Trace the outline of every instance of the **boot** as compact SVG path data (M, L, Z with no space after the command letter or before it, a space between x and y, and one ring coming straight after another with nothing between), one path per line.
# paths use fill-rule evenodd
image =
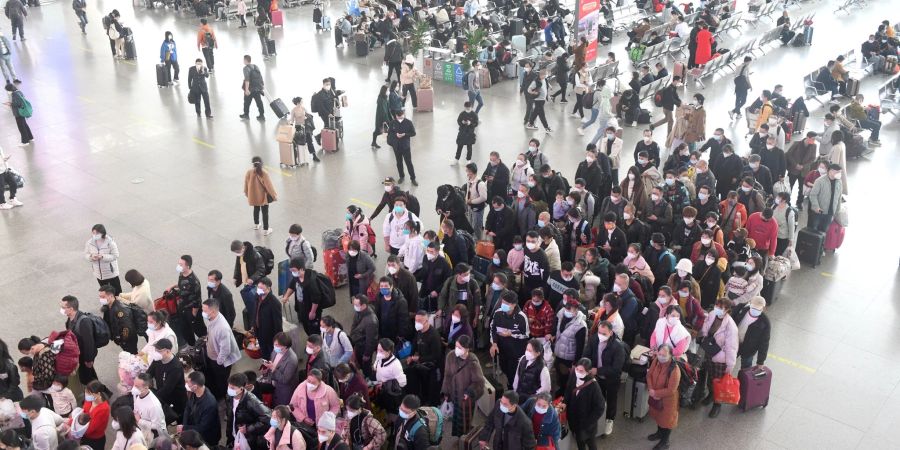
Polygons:
M662 434L659 429L658 431L646 437L650 441L657 441L662 439L663 438Z
M716 418L719 414L721 408L721 404L715 403L711 409L708 415L709 418Z
M607 419L605 425L605 431L603 435L604 437L609 435L613 432L613 428L614 422L615 421Z

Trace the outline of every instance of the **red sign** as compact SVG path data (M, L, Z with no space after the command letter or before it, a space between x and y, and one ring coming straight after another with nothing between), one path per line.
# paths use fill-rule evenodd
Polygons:
M578 14L577 19L577 29L576 34L578 41L582 36L587 40L588 44L585 55L585 62L589 63L595 60L597 56L598 38L600 19L600 6L598 0L579 0L577 10Z

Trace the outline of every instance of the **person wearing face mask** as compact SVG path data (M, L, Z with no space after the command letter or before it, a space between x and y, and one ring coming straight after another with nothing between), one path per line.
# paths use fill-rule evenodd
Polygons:
M180 70L177 55L177 49L173 34L169 31L165 31L164 40L161 45L160 50L160 65L164 64L165 66L166 81L170 84L178 85L178 77ZM174 67L174 78L172 78L171 73L172 67ZM165 87L164 85L160 85L160 87Z
M59 446L58 432L65 429L64 419L45 406L44 400L41 396L31 395L22 400L19 404L21 411L20 415L29 421L31 426L31 442L32 448L39 450L54 450Z
M650 226L653 233L661 233L664 235L671 235L671 231L673 224L673 206L665 199L663 188L654 185L651 192L650 201L644 212L644 219ZM674 175L670 175L674 186L675 181ZM678 191L676 189L676 197ZM679 205L683 208L684 205Z
M487 199L493 199L496 195L502 198L506 198L507 194L507 190L510 184L510 169L502 160L498 152L492 151L489 157L489 161L484 170L480 178L487 184Z
M802 180L805 175L813 165L817 156L816 143L818 133L811 131L806 134L805 139L793 143L785 155L786 169L788 176L790 189L793 190L795 184L800 179L801 183L798 189L797 201L795 205L802 209L804 194Z
M218 442L221 438L221 428L217 402L215 398L206 387L206 378L202 372L194 371L187 375L184 386L188 395L183 417L183 425L177 426L177 432L183 436L189 432L198 433L206 442Z
M237 440L245 440L252 449L267 448L264 436L270 427L270 410L252 393L246 387L248 383L247 375L241 373L234 373L228 379L226 407L226 445L230 447L235 446Z
M164 338L157 341L154 345L159 359L153 359L147 371L154 381L155 393L161 404L165 413L166 423L170 423L174 419L181 423L181 416L184 410L187 399L184 383L184 367L173 351L173 342Z
M407 391L419 395L428 404L438 404L438 393L436 387L440 382L438 375L441 362L439 356L442 350L442 343L438 331L429 323L427 311L418 311L414 317L415 336L412 340L412 355L405 360L409 385Z
M578 450L597 450L596 437L598 433L598 422L602 418L606 408L606 401L592 369L594 368L589 358L583 356L575 365L563 397L563 403L557 406L566 412L568 417L568 424L577 446Z
M712 168L716 167L723 155L723 147L726 145L732 145L732 141L725 136L725 132L723 128L716 128L713 134L698 150L701 154L709 150L709 163Z
M718 293L721 286L721 269L719 263L719 258L725 256L725 252L716 242L716 248L711 248L701 255L699 260L694 263L693 277L697 282L700 288L700 297L701 307L706 310L710 309L718 297Z
M750 368L759 369L764 366L767 357L772 325L765 311L766 301L762 296L755 296L745 305L732 309L731 313L738 330L739 345L737 353L741 358L740 367L744 369ZM756 355L756 365L752 364Z
M547 393L542 393L526 400L522 406L522 409L531 420L533 430L538 448L559 448L559 443L561 432L561 425L559 415L555 407L551 406L551 396Z
M479 360L472 350L473 342L471 336L463 335L456 340L453 352L449 352L444 359L444 376L440 391L443 400L452 403L455 411L452 421L452 436L462 436L468 433L472 428L471 420L464 420L463 416L472 417L475 403L484 393L485 380Z
M491 238L497 249L508 249L512 247L512 240L514 235L517 234L517 227L516 216L512 209L505 205L503 198L499 196L494 196L491 202L491 211L488 212L484 230L486 235Z
M699 298L693 295L692 289L697 283L692 280L684 280L679 283L676 290L673 290L675 300L684 313L683 322L691 334L692 338L695 338L699 332L707 315L700 303Z
M95 450L106 450L106 430L110 420L110 407L108 402L112 394L107 387L96 379L85 386L85 391L83 409L85 414L89 414L91 420L86 431L81 439L81 444L89 447Z
M676 169L666 169L665 176L660 191L665 202L671 205L673 216L673 221L680 221L682 218L682 213L684 208L690 205L691 197L690 193L684 183L678 178ZM683 147L683 152L686 152L686 147Z
M344 428L341 439L347 442L354 448L364 450L375 450L380 448L385 442L387 438L387 434L384 428L371 412L365 399L360 394L354 394L349 397L345 403L346 407L346 413L344 418L349 422L346 428Z
M673 297L668 287L664 286L660 291L656 303L661 312L656 321L650 320L652 329L649 339L650 349L657 349L661 345L668 345L672 347L672 354L674 358L680 358L687 350L691 341L691 335L682 322L683 314L677 300ZM648 316L652 315L648 311Z
M258 298L256 306L256 310L250 331L258 340L261 354L265 356L272 355L274 336L282 331L282 306L278 299L272 291L272 281L267 277L261 277L256 284L256 294ZM317 330L318 316L313 320L309 320Z
M657 431L646 438L651 441L659 441L653 448L657 450L668 449L671 432L677 426L679 413L679 395L680 371L673 360L672 345L664 343L657 350L655 355L652 359L647 374L647 387L649 391L650 403L649 413L657 424Z
M715 213L718 209L719 205L715 198L715 191L714 187L716 183L714 176L706 169L705 162L701 160L698 164L698 168L696 185L698 186L697 197L690 205L697 211L697 220L704 220L710 212ZM700 164L702 167L703 172L700 172ZM701 175L704 178L701 183Z
M701 227L696 219L698 214L696 208L689 206L685 206L682 211L682 219L675 224L672 234L672 239L671 246L673 251L682 258L690 258L695 243L699 241L701 233Z
M802 193L807 201L808 200L808 196L815 182L818 178L827 174L830 163L826 160L820 157L812 169L804 175L802 188ZM803 210L804 204L798 206L799 210Z
M696 264L703 260L703 256L710 250L715 250L718 255L725 255L725 248L715 238L716 234L720 234L719 239L721 239L721 231L714 228L707 228L701 232L699 241L694 243L690 252L690 261L694 264L696 268ZM696 270L694 271L696 279Z
M526 153L519 153L511 168L510 179L510 186L514 192L518 192L520 190L520 186L527 185L530 176L534 175L534 170L530 163L530 159ZM537 146L529 142L529 154L532 146L537 150ZM501 195L506 196L505 192Z
M781 148L777 147L776 137L770 134L764 141L763 145L755 147L751 146L752 150L752 154L760 156L760 171L764 168L768 169L770 177L774 180L783 178L787 168L785 154ZM763 184L764 188L767 185Z
M410 338L410 318L408 314L408 304L402 293L395 287L392 277L384 276L378 280L378 292L377 297L373 304L373 309L378 321L379 337L391 339L396 345Z
M201 100L205 110L206 117L212 119L213 115L211 111L208 84L208 79L211 71L205 67L201 58L197 58L194 65L189 68L188 75L188 82L189 96L194 99L194 106L197 117L200 117L201 111Z
M553 347L554 363L554 369L557 375L557 381L559 388L555 394L557 396L565 392L573 364L582 357L587 331L587 318L581 310L576 291L576 296L571 297L567 296L556 315L556 321L555 338Z
M150 390L153 383L153 376L149 373L145 372L138 375L134 381L134 385L131 390L134 404L133 409L133 417L137 420L137 424L141 429L148 430L155 436L159 435L168 436L165 416L162 404L155 393Z
M369 298L365 295L360 294L353 297L352 301L353 307L355 312L350 334L350 339L357 364L370 380L374 375L372 368L371 359L376 350L378 343L378 319L374 312L369 306Z
M238 240L234 240L231 244L231 250L235 255L235 259L233 275L234 285L240 289L240 293L245 303L246 308L251 315L251 321L256 309L254 294L255 286L259 279L264 276L265 266L265 262L260 252L256 250L252 243L248 241L242 242Z
M341 363L335 366L333 373L334 379L334 387L337 394L341 401L347 404L352 397L359 397L367 408L369 405L369 388L366 379L360 370L353 365L346 363Z
M57 374L54 379L51 387L42 393L45 399L49 396L48 406L52 407L52 411L64 418L72 417L74 412L77 419L77 413L78 403L72 391L67 387L68 383L68 377L66 376ZM18 393L7 391L14 397L19 397L15 400L22 400L22 394L20 389ZM19 380L18 374L11 364L12 372L16 372L15 381ZM9 398L4 395L4 399ZM18 388L18 384L14 387Z
M609 191L609 186L612 181L610 163L610 159L604 152L597 152L595 144L589 144L585 154L585 159L579 163L575 174L575 178L584 180L584 188L588 191L596 198L605 198Z
M454 276L448 278L445 282L440 291L437 301L438 308L437 312L437 316L443 320L450 315L454 306L458 304L464 304L469 310L473 311L472 325L475 329L478 325L477 320L482 304L481 291L477 281L472 277L472 267L465 263L459 263L454 268Z
M128 406L120 406L113 411L112 418L111 427L115 433L115 439L111 448L113 450L129 450L134 446L146 446L147 444L142 430L139 425L134 413ZM36 448L41 448L37 445ZM56 448L55 446L49 448Z
M670 275L666 281L666 286L674 293L678 291L682 282L688 282L690 285L690 296L696 298L700 298L700 289L698 283L694 279L692 274L693 270L693 265L690 259L682 258L677 263L675 272Z
M326 294L319 285L318 278L320 274L311 269L307 269L305 260L294 259L289 262L289 268L292 276L287 289L281 298L281 302L285 304L293 298L294 308L299 322L308 336L317 333L322 313L321 305ZM374 274L374 262L370 268Z
M406 199L403 206L416 216L419 215L420 209L418 199L410 193L402 190L398 185L393 177L386 177L383 181L384 192L382 196L381 200L374 210L369 218L370 222L374 220L384 208L394 205L397 199L400 198Z
M472 110L472 102L468 101L464 103L464 110L457 116L458 133L456 138L457 150L455 156L451 161L451 165L457 165L461 156L463 147L466 147L466 165L471 164L472 154L472 148L476 141L476 135L475 131L479 123L478 113ZM478 77L475 72L470 72L467 75L470 79ZM483 106L483 101L480 100L478 110ZM477 96L479 100L481 95L479 90Z
M522 292L529 293L536 288L542 288L548 279L551 269L548 256L540 245L541 235L534 231L529 231L526 236L526 249L522 269ZM552 236L547 236L549 237L552 242Z
M720 378L726 374L731 374L735 365L739 346L739 332L738 327L731 315L732 303L729 299L723 298L716 301L715 307L712 313L708 315L701 330L702 346L706 354L703 371L705 380L698 380L698 385L708 387L708 395L703 399L702 404L707 405L713 402L713 394L712 389L713 381ZM718 415L722 405L714 402L709 414L709 418L714 418Z
M293 418L296 422L310 429L327 411L336 415L339 414L341 404L337 394L332 387L323 381L325 374L321 369L311 369L303 383L299 384L294 391L288 404L292 410Z
M342 325L335 320L332 316L327 315L322 317L320 324L320 331L322 338L322 345L327 353L326 358L331 365L337 365L343 363L349 363L353 355L353 347L348 335L344 330Z
M606 415L605 428L602 434L604 437L612 434L614 421L617 414L617 398L621 377L622 370L628 356L626 345L613 330L613 325L609 322L604 320L597 323L596 331L591 334L586 346L585 357L589 359L593 367L589 370L589 374L594 376L606 401Z
M722 157L712 164L712 169L717 181L717 189L721 200L724 200L729 192L737 189L743 172L743 163L740 157L735 154L733 147L730 143L722 146Z
M671 83L661 91L662 101L662 107L664 115L664 118L649 125L649 129L652 130L665 122L667 129L667 134L672 132L673 124L674 126L673 112L676 107L681 106L682 102L678 95L677 89L682 86L682 80L680 76L674 76Z
M233 326L236 318L236 311L234 305L232 294L222 282L223 275L219 270L213 269L208 273L207 290L207 298L215 298L219 300L221 311L229 325Z
M348 246L346 262L348 279L350 280L349 287L350 297L360 293L366 293L368 288L373 282L376 268L374 262L368 254L361 251L361 245L359 241L351 240Z
M350 446L343 441L339 433L336 432L336 415L329 411L324 413L318 422L316 428L319 450L350 450Z
M619 217L615 212L609 211L603 215L603 224L605 229L598 234L597 241L597 246L602 256L608 259L613 265L623 261L627 255L627 239L624 232L615 226Z
M98 352L98 348L94 338L97 326L100 325L96 317L92 318L86 313L79 310L79 302L77 298L67 294L60 300L60 313L66 317L65 329L74 334L78 342L79 354L78 379L84 385L98 378L93 364Z
M205 373L209 380L209 387L216 399L225 398L225 385L231 370L232 365L241 358L241 352L231 328L219 310L219 303L217 299L211 298L204 301L202 307L202 317L207 320L206 365Z
M778 222L773 219L774 212L772 208L768 207L761 212L757 212L750 215L746 227L749 239L753 239L755 243L755 249L763 258L764 265L767 259L775 256L777 247L777 241L779 230Z
M589 223L593 223L593 219L596 213L599 202L596 197L591 191L587 190L587 182L582 178L575 178L574 185L570 190L568 194L573 195L577 194L580 198L574 203L578 208L583 214L582 214Z
M122 291L119 275L118 261L119 253L118 246L111 236L108 235L105 226L101 224L95 224L91 230L91 238L86 242L84 251L85 259L90 263L94 276L100 286L109 285L113 286L115 290L115 295L119 295Z
M512 240L513 244L507 255L507 263L517 280L521 276L524 263L525 241L521 235L515 235Z
M177 305L178 309L177 316L179 320L175 322L178 326L174 327L179 338L179 343L184 342L192 346L196 343L195 335L201 337L207 334L206 327L200 315L202 296L201 285L197 276L192 269L193 260L191 255L181 255L175 269L178 274L177 283L169 287L164 294L175 293L182 299Z
M143 330L138 332L136 315L140 314L146 316L144 312L138 308L127 305L122 302L116 297L114 287L106 285L100 288L98 294L100 305L100 311L103 318L110 330L110 339L125 351L133 354L137 354L137 345L138 333L143 334Z
M489 448L515 450L535 449L536 441L532 422L520 406L520 397L515 391L509 390L503 393L499 401L487 420L478 437L480 448Z
M415 277L403 265L397 255L389 255L387 262L386 271L388 276L392 278L396 287L407 301L408 312L411 319L418 310L418 288ZM418 248L422 248L420 243ZM413 222L407 222L408 225Z
M418 294L418 307L427 311L432 314L436 313L438 309L438 297L447 279L451 277L452 271L447 259L441 255L439 243L435 242L430 242L425 248L425 255L422 261L422 266L415 274L417 281L421 283Z
M499 356L499 365L507 379L508 387L511 388L516 372L520 355L524 354L525 349L529 335L528 319L524 312L518 307L519 301L517 295L508 291L501 294L501 305L493 314L490 326L491 343L490 354L492 358Z
M651 165L658 168L660 161L660 149L658 144L653 140L652 133L653 133L652 129L645 129L643 132L643 138L635 145L634 158L635 164L640 167L642 173ZM646 155L641 156L641 152L646 152Z
M312 246L309 242L303 235L303 227L298 224L292 224L288 229L289 236L285 243L285 252L289 260L299 258L306 262L307 268L312 269L315 257ZM365 236L361 239L357 236L358 240L369 241Z
M809 194L810 208L810 212L807 226L824 233L835 216L840 212L842 205L841 197L845 179L842 179L842 166L837 164L831 164L828 168L827 174L816 179Z
M272 450L305 449L306 445L304 438L300 430L291 423L291 411L287 406L281 405L272 410L269 430L265 433L264 438L268 444L266 448Z
M745 205L738 201L738 193L735 191L729 191L727 198L719 203L719 208L721 228L724 235L724 239L728 240L732 239L736 230L742 229L748 217L747 209Z
M398 417L393 426L395 433L394 439L396 443L396 449L401 450L425 450L430 448L430 432L424 421L420 416L418 411L422 404L419 398L415 395L410 394L405 396L399 406L398 411Z
M379 340L373 365L375 385L375 395L371 401L387 411L395 411L400 401L407 383L407 378L401 362L394 354L395 346L391 339L383 338ZM393 419L393 413L388 413L389 420Z
M641 170L638 166L633 166L628 169L626 176L619 185L620 190L618 193L626 202L626 206L623 206L623 213L622 217L624 221L630 220L624 217L624 208L628 205L632 205L631 219L634 219L636 214L641 216L649 201L649 196L644 185ZM606 203L606 199L604 199L604 204ZM601 206L601 212L604 207Z
M765 197L769 195L772 187L772 179L767 168L761 165L759 155L751 155L749 159L749 166L745 171L745 175L741 181L740 188L737 193L737 202L743 204L749 214L762 211L765 207ZM761 185L762 189L757 189Z
M265 376L267 381L258 382L255 391L272 393L274 404L279 405L288 404L298 384L297 372L298 368L298 358L292 347L293 341L286 333L280 332L274 336L274 349L270 360L264 360L260 369L260 374ZM307 348L311 347L316 335L312 335L307 342ZM313 355L308 360L313 361ZM303 373L310 373L308 369ZM315 358L324 360L326 358Z
M550 343L555 339L554 334L557 326L556 321L555 307L551 303L545 300L543 290L536 289L531 293L531 297L524 307L523 310L528 320L530 336L538 342L537 352L545 348L550 349ZM577 290L569 288L565 291L567 295L573 294L577 299Z
M819 143L819 150L818 154L820 157L829 155L831 153L832 143L832 137L836 131L840 131L840 124L831 112L825 114L823 127L824 127L823 131L816 136Z

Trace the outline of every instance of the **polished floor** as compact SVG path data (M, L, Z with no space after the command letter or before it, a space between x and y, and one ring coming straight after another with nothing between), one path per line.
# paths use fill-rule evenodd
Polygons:
M214 120L197 119L187 99L186 71L196 56L196 18L166 10L135 10L126 2L90 1L88 35L81 36L68 1L32 8L25 26L27 41L13 43L13 60L35 112L30 123L36 137L33 147L19 148L16 128L9 113L0 118L0 144L27 181L18 198L26 205L0 214L0 269L1 339L14 345L21 337L63 327L56 302L65 294L80 296L87 310L96 311L96 285L82 252L92 224L103 223L119 244L121 271L136 267L148 277L155 295L176 281L175 265L180 254L192 254L198 274L216 268L230 274L233 257L228 248L231 239L243 239L280 249L290 223L301 223L314 244L323 230L341 226L346 204L358 204L369 212L380 197L382 177L396 175L393 155L387 147L374 152L369 146L377 91L384 79L380 49L361 59L350 49L335 49L331 34L315 34L309 6L286 10L284 27L273 30L279 56L263 62L255 29L238 29L236 23L215 23L219 45L215 74L210 81ZM684 411L672 438L673 448L897 448L896 427L900 420L900 363L895 346L900 339L900 294L897 269L899 247L890 233L898 218L887 197L900 164L898 120L885 114L881 146L870 158L849 162L851 221L843 247L814 269L806 267L792 274L777 304L768 309L774 326L768 364L774 372L773 394L767 409L743 413L727 406L717 420L706 419L706 411ZM266 122L241 121L241 58L246 52L260 64L270 93L289 102L293 96L309 97L327 75L337 78L337 88L347 90L351 106L345 109L346 144L339 153L323 155L321 163L294 170L279 170L275 130L278 123L268 109ZM754 63L752 79L756 92L781 82L790 98L802 95L802 76L837 54L858 46L891 9L891 0L872 0L866 8L834 15L835 1L823 0L790 7L793 18L812 10L818 11L812 48L776 48ZM555 168L571 179L588 137L576 135L577 122L556 105L547 105L553 135L523 131L520 119L524 105L510 81L486 90L474 160L484 165L490 151L498 150L507 163L525 149L530 136L541 138ZM435 112L410 114L418 131L412 147L420 186L413 189L427 212L435 199L435 187L445 183L462 184L464 170L446 163L455 149L455 119L466 97L463 90L437 82ZM280 196L270 215L276 233L266 238L251 229L251 211L242 194L243 177L254 154L265 160ZM708 132L719 125L747 153L744 122L730 123L725 112L733 102L731 76L707 85ZM134 28L138 55L137 61L114 61L99 22L102 13L118 7L127 26ZM154 67L165 30L174 32L182 68L182 85L163 89L155 87ZM649 448L645 436L656 429L649 419L641 424L619 417L614 435L601 445L619 448ZM100 351L101 380L115 384L115 347ZM719 44L731 48L772 26L763 22L759 29L745 28ZM884 76L864 77L861 90L872 103ZM808 128L821 129L823 109L813 109ZM334 314L347 324L351 309L341 301ZM633 147L640 130L626 129L626 150ZM436 214L424 214L426 228L437 227ZM333 1L328 10L335 17L343 3ZM620 37L612 48L624 57ZM620 411L627 398L620 394Z

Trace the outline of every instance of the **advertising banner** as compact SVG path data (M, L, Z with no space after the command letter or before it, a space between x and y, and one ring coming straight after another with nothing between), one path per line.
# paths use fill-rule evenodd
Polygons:
M582 36L587 40L588 44L585 55L585 61L588 65L595 60L597 56L598 38L600 19L600 9L599 0L578 0L577 7L577 34L575 46Z

